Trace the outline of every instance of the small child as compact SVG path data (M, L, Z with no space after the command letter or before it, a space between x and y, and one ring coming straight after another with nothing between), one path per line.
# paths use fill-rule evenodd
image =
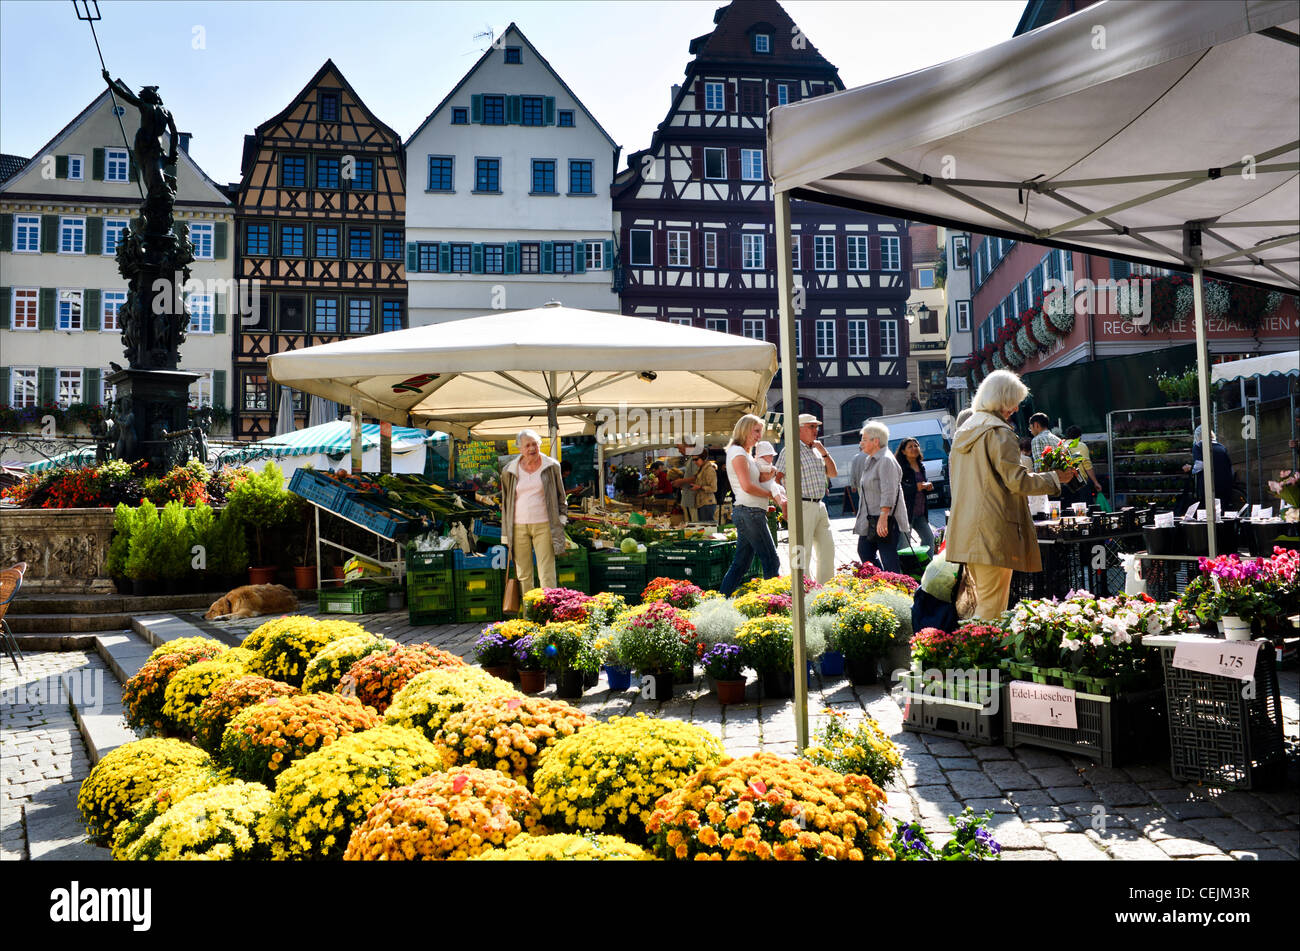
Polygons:
M772 492L776 496L775 503L783 509L786 498L782 485L776 481L774 462L777 454L775 448L770 442L763 440L756 444L754 452L762 480L759 484L762 489Z

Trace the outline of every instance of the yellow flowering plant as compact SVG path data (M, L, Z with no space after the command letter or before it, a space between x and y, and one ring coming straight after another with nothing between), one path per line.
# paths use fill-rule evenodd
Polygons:
M326 645L308 662L302 685L304 692L333 692L353 664L370 654L383 651L397 645L395 641L367 633L342 637Z
M162 655L156 659L147 661L123 686L122 692L125 718L129 726L151 733L168 732L184 732L186 727L164 713L167 686L177 673L194 664L203 662L209 658L186 651L181 651Z
M652 719L640 713L634 717L615 717L604 723L594 723L546 751L533 777L533 788L541 801L544 818L554 827L620 834L633 842L645 841L644 820L659 797L683 784L696 770L720 761L725 753L720 740L701 727L675 720Z
M855 592L849 588L828 584L814 594L808 604L808 614L816 616L834 616L841 610L849 606L855 598Z
M165 689L162 715L165 720L178 725L185 733L193 733L196 728L195 716L204 700L223 682L246 674L244 663L227 652L212 660L197 662L176 672L170 679Z
M219 751L223 735L231 719L243 709L271 697L296 695L300 690L288 684L251 674L244 674L232 679L221 681L193 714L194 742L201 748L215 756Z
M625 598L619 594L608 592L602 592L592 596L585 606L587 610L588 622L593 631L612 625L630 609Z
M191 794L234 781L228 771L207 766L188 768L179 773L169 782L160 786L145 800L136 807L130 817L118 823L112 835L110 849L114 859L121 861L127 860L130 850L152 822L174 805Z
M125 857L129 860L262 860L270 858L270 848L256 839L255 828L270 810L273 802L273 793L260 783L235 781L194 793L180 800L150 823L139 838L127 851Z
M257 825L258 840L270 845L275 859L341 859L354 828L364 820L371 807L387 792L444 769L441 752L418 731L383 725L343 738L296 761L276 779L273 808Z
M594 722L586 713L561 701L515 695L478 701L447 717L435 741L449 766L471 764L486 769L495 769L524 783L530 782L543 751Z
M196 767L211 767L213 761L205 752L183 741L171 739L146 739L122 745L104 755L80 786L77 803L79 812L91 841L107 844L118 823L131 816L136 807L148 799L158 788L168 785L181 774Z
M855 730L850 731L847 726L849 715L826 707L823 712L830 717L828 724L814 733L814 742L802 755L812 763L843 773L867 776L879 787L887 786L898 774L902 766L901 753L872 717L865 717Z
M226 645L214 639L202 637L180 637L164 643L156 648L146 660L146 664L166 656L176 654L184 655L193 662L211 659L230 650Z
M804 760L787 759L770 753L760 753L703 768L680 787L660 798L646 823L652 850L661 858L687 860L842 860L893 859L890 841L894 832L884 811L884 794L868 777L844 775Z
M741 647L743 663L757 671L772 670L793 670L793 650L794 646L792 619L787 615L767 615L749 619L736 630L735 643Z
M294 686L302 686L308 663L326 646L345 637L361 635L368 633L355 622L336 620L318 620L304 616L291 616L269 623L274 626L263 637L255 658L249 666L251 672L289 683Z
M410 680L396 695L384 713L384 719L387 724L419 730L432 742L449 716L462 710L466 705L491 698L521 696L508 683L476 667L466 666L462 668L440 668L423 672Z
M495 770L470 767L456 767L426 777L404 787L386 792L352 833L343 857L345 861L404 860L463 860L508 843L524 831L539 828L541 817L537 799L525 786Z
M382 715L397 693L415 676L428 670L441 668L458 669L467 666L460 657L425 643L409 645L398 645L381 652L371 654L354 663L335 689L339 694L355 696L365 704L374 708Z
M556 861L653 860L653 856L640 847L618 836L589 834L582 835L563 833L544 835L524 833L515 837L505 847L486 850L475 856L475 860L506 861Z
M377 726L383 721L377 714L354 698L328 694L304 694L295 696L270 698L244 709L232 719L223 736L219 760L239 778L273 785L276 776L297 759L316 749L326 747L344 736Z
M837 648L850 660L861 660L882 655L895 639L899 628L898 619L889 608L869 601L862 597L857 597L837 614L832 628L831 637Z

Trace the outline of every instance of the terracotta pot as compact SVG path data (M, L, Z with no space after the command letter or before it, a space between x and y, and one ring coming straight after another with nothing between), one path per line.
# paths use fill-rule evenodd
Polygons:
M512 682L511 669L509 665L502 665L498 666L489 666L483 667L484 671L506 682Z
M722 705L745 703L746 680L724 681L719 679L716 683L718 700Z
M317 581L316 572L316 568L313 564L306 566L294 566L295 580L295 588L299 590L308 590L316 588Z
M271 584L275 582L275 578L278 570L276 566L265 566L263 567L250 567L249 572L250 584Z
M545 690L547 677L546 672L541 670L519 670L520 689L526 694L537 694Z

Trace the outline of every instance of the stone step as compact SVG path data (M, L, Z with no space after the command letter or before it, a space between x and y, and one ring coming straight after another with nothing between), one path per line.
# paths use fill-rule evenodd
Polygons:
M224 595L227 591L164 596L81 595L55 594L24 594L20 588L19 596L11 603L7 617L11 620L18 615L39 614L132 614L142 612L165 612L205 608Z
M127 630L131 624L131 615L118 613L104 614L25 613L6 615L6 621L22 645L24 641L23 635L40 634L62 634Z

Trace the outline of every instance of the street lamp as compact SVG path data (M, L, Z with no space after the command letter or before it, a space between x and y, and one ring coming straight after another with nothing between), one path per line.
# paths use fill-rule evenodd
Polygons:
M928 317L931 312L927 305L923 302L918 304L909 306L905 316L908 324L912 326L918 314L923 322L928 319Z

